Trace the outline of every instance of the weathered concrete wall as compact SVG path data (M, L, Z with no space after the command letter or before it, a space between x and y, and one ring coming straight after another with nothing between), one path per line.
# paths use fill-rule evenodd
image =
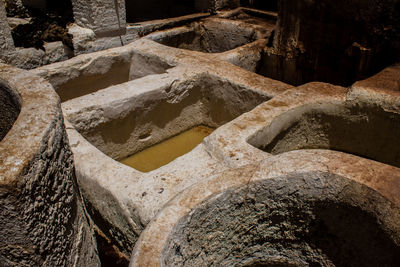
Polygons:
M11 31L7 21L7 18L4 4L4 0L0 0L0 52L1 54L5 53L9 53L11 51L15 49L13 41L11 34Z
M171 232L163 250L161 266L306 266L318 263L322 266L366 265L377 266L394 266L400 263L400 247L398 243L400 228L396 222L400 217L400 210L373 190L352 180L336 175L316 172L314 173L298 174L263 180L242 185L240 188L227 190L211 197L195 208L188 214L179 220ZM232 174L232 179L237 178Z
M42 79L20 70L1 64L0 69L0 83L20 96L21 108L20 114L12 127L0 144L0 226L0 258L1 266L99 266L95 243L85 215L75 177L73 159L66 135L59 100L52 87Z
M126 19L125 0L72 0L74 19L78 25L87 28L92 29L98 37L123 35L126 31Z

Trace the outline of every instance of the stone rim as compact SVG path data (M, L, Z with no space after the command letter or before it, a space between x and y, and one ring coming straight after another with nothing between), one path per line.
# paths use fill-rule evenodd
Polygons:
M51 85L43 79L33 75L26 71L15 68L4 64L0 64L0 82L11 91L15 92L19 95L21 102L21 106L20 113L12 127L4 138L0 143L0 163L1 161L0 171L5 176L0 179L0 185L9 185L23 181L16 180L18 176L37 154L41 142L50 128L55 116L59 115L59 99Z
M398 208L400 207L400 169L387 165L340 152L321 150L305 151L293 151L267 159L256 165L249 165L211 177L207 180L194 185L182 192L168 203L142 233L133 251L130 266L161 266L161 255L171 231L178 221L189 213L205 200L213 197L217 197L225 191L229 189L265 179L272 179L279 176L286 176L301 173L326 172L349 179L357 183L365 185L378 193ZM283 163L286 169L281 168ZM237 177L232 180L232 176Z

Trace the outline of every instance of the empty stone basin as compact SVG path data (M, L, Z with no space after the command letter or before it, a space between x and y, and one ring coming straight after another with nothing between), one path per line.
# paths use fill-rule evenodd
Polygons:
M272 160L264 162L257 166L250 166L227 172L191 187L180 194L163 209L158 216L144 231L133 252L130 266L368 266L397 266L400 262L400 227L398 223L400 216L400 209L372 187L366 186L350 176L344 176L324 171L297 172L275 176L286 171L274 169L275 175L270 173L268 167L279 163Z
M18 93L10 89L2 84L0 84L0 141L5 137L8 132L12 127L20 112L21 106L21 101Z
M120 48L112 49L86 55L81 55L67 61L42 67L32 72L48 79L60 97L62 102L95 92L113 85L119 84L154 74L159 74L164 73L173 66L155 56L143 55L134 51L130 46Z
M208 19L200 22L195 22L188 26L173 29L155 33L148 36L148 38L165 45L178 48L209 53L218 53L225 52L252 42L257 39L257 31L251 27L247 27L239 22L222 19Z
M204 74L195 76L176 83L177 78L165 74L153 79L142 79L106 89L98 92L98 96L105 93L110 95L100 97L96 103L96 94L84 97L64 103L63 107L67 118L82 135L92 144L111 158L118 160L123 159L194 127L202 125L212 128L217 128L253 108L259 104L270 99L267 95L240 86L213 76ZM125 87L138 89L130 91L131 96L122 97L129 89ZM79 108L75 108L77 103L83 104ZM140 86L147 89L140 90ZM164 80L163 84L157 83Z
M399 218L400 212L388 201L372 190L355 182L350 183L338 176L318 176L322 180L316 183L306 176L300 175L283 179L273 179L255 183L239 189L226 191L217 197L206 200L178 222L170 234L163 251L162 260L166 266L338 266L394 266L400 264L400 230L393 218ZM373 204L375 203L386 211L383 215ZM363 206L363 202L368 204Z
M306 149L328 149L340 151L352 154L395 166L400 168L400 141L398 137L400 136L400 114L378 106L371 103L361 103L347 102L344 104L331 104L311 105L303 106L287 112L278 117L266 128L259 133L251 137L248 142L258 148L275 155L293 150Z

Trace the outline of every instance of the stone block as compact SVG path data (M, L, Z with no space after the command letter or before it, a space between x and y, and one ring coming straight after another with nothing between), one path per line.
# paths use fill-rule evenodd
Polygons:
M97 36L101 37L123 35L126 31L126 18L125 1L123 0L105 1L107 0L72 0L73 10L74 14L74 18L76 22L79 26L91 29L95 32Z

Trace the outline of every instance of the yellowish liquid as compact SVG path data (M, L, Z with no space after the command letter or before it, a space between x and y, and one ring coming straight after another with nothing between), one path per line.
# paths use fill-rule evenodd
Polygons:
M178 157L183 155L189 152L199 144L201 143L203 139L212 133L213 129L205 126L198 126L181 133L160 143L146 149L122 160L120 162L136 169L142 172L149 172L169 163Z

